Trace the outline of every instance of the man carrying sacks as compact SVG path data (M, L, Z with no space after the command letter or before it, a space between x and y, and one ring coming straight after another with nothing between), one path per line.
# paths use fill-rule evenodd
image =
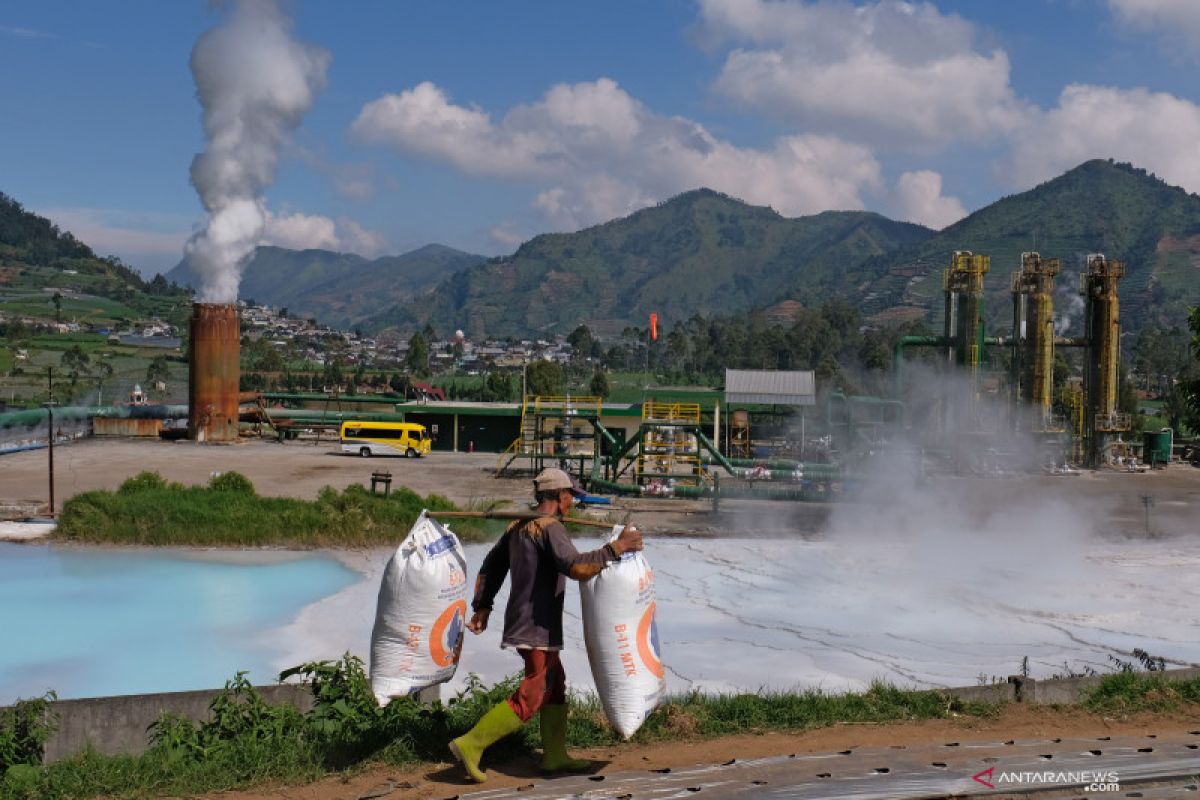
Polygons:
M607 563L617 561L624 552L642 550L642 533L628 525L616 539L595 551L580 554L568 537L562 522L582 490L565 471L546 468L534 479L537 519L514 521L484 559L476 583L472 617L466 628L477 635L486 629L495 597L508 573L512 578L501 647L514 647L524 659L525 678L511 698L491 709L472 730L450 743L450 749L474 780L482 783L486 778L478 763L487 746L516 731L539 711L543 749L542 768L549 772L586 770L591 763L570 758L565 747L567 714L564 673L559 654L563 645L562 621L566 577L585 582L599 573Z

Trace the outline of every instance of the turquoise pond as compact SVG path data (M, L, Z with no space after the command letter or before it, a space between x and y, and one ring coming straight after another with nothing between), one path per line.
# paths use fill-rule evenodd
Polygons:
M306 552L268 552L68 548L0 543L0 704L54 690L60 698L72 698L216 688L242 670L256 683L271 683L277 678L273 657L287 646L276 633L305 607L360 580L362 576L326 554Z

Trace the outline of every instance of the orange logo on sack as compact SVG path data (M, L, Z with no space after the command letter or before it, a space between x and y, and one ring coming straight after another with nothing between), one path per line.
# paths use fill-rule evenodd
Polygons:
M446 667L457 663L461 651L467 608L465 600L458 600L443 611L432 627L430 635L430 655L435 664L440 667Z
M650 672L660 679L664 677L665 672L659 656L660 648L656 620L656 604L652 602L643 615L638 627L637 642L639 656Z

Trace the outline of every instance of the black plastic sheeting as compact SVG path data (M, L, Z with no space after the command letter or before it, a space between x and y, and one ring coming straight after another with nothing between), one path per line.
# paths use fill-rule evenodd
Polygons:
M668 770L587 775L536 781L519 787L462 793L461 800L584 798L588 800L634 800L760 798L766 800L836 798L852 800L906 800L949 797L1114 798L1200 798L1200 730L1093 739L1054 739L978 742L947 742L940 746L861 748L829 754L797 754Z

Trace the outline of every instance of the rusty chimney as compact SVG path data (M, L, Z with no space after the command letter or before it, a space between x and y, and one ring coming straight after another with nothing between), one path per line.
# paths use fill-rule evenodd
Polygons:
M240 327L237 305L195 303L189 325L190 339L188 436L196 442L235 441L238 436L238 411L240 368Z

